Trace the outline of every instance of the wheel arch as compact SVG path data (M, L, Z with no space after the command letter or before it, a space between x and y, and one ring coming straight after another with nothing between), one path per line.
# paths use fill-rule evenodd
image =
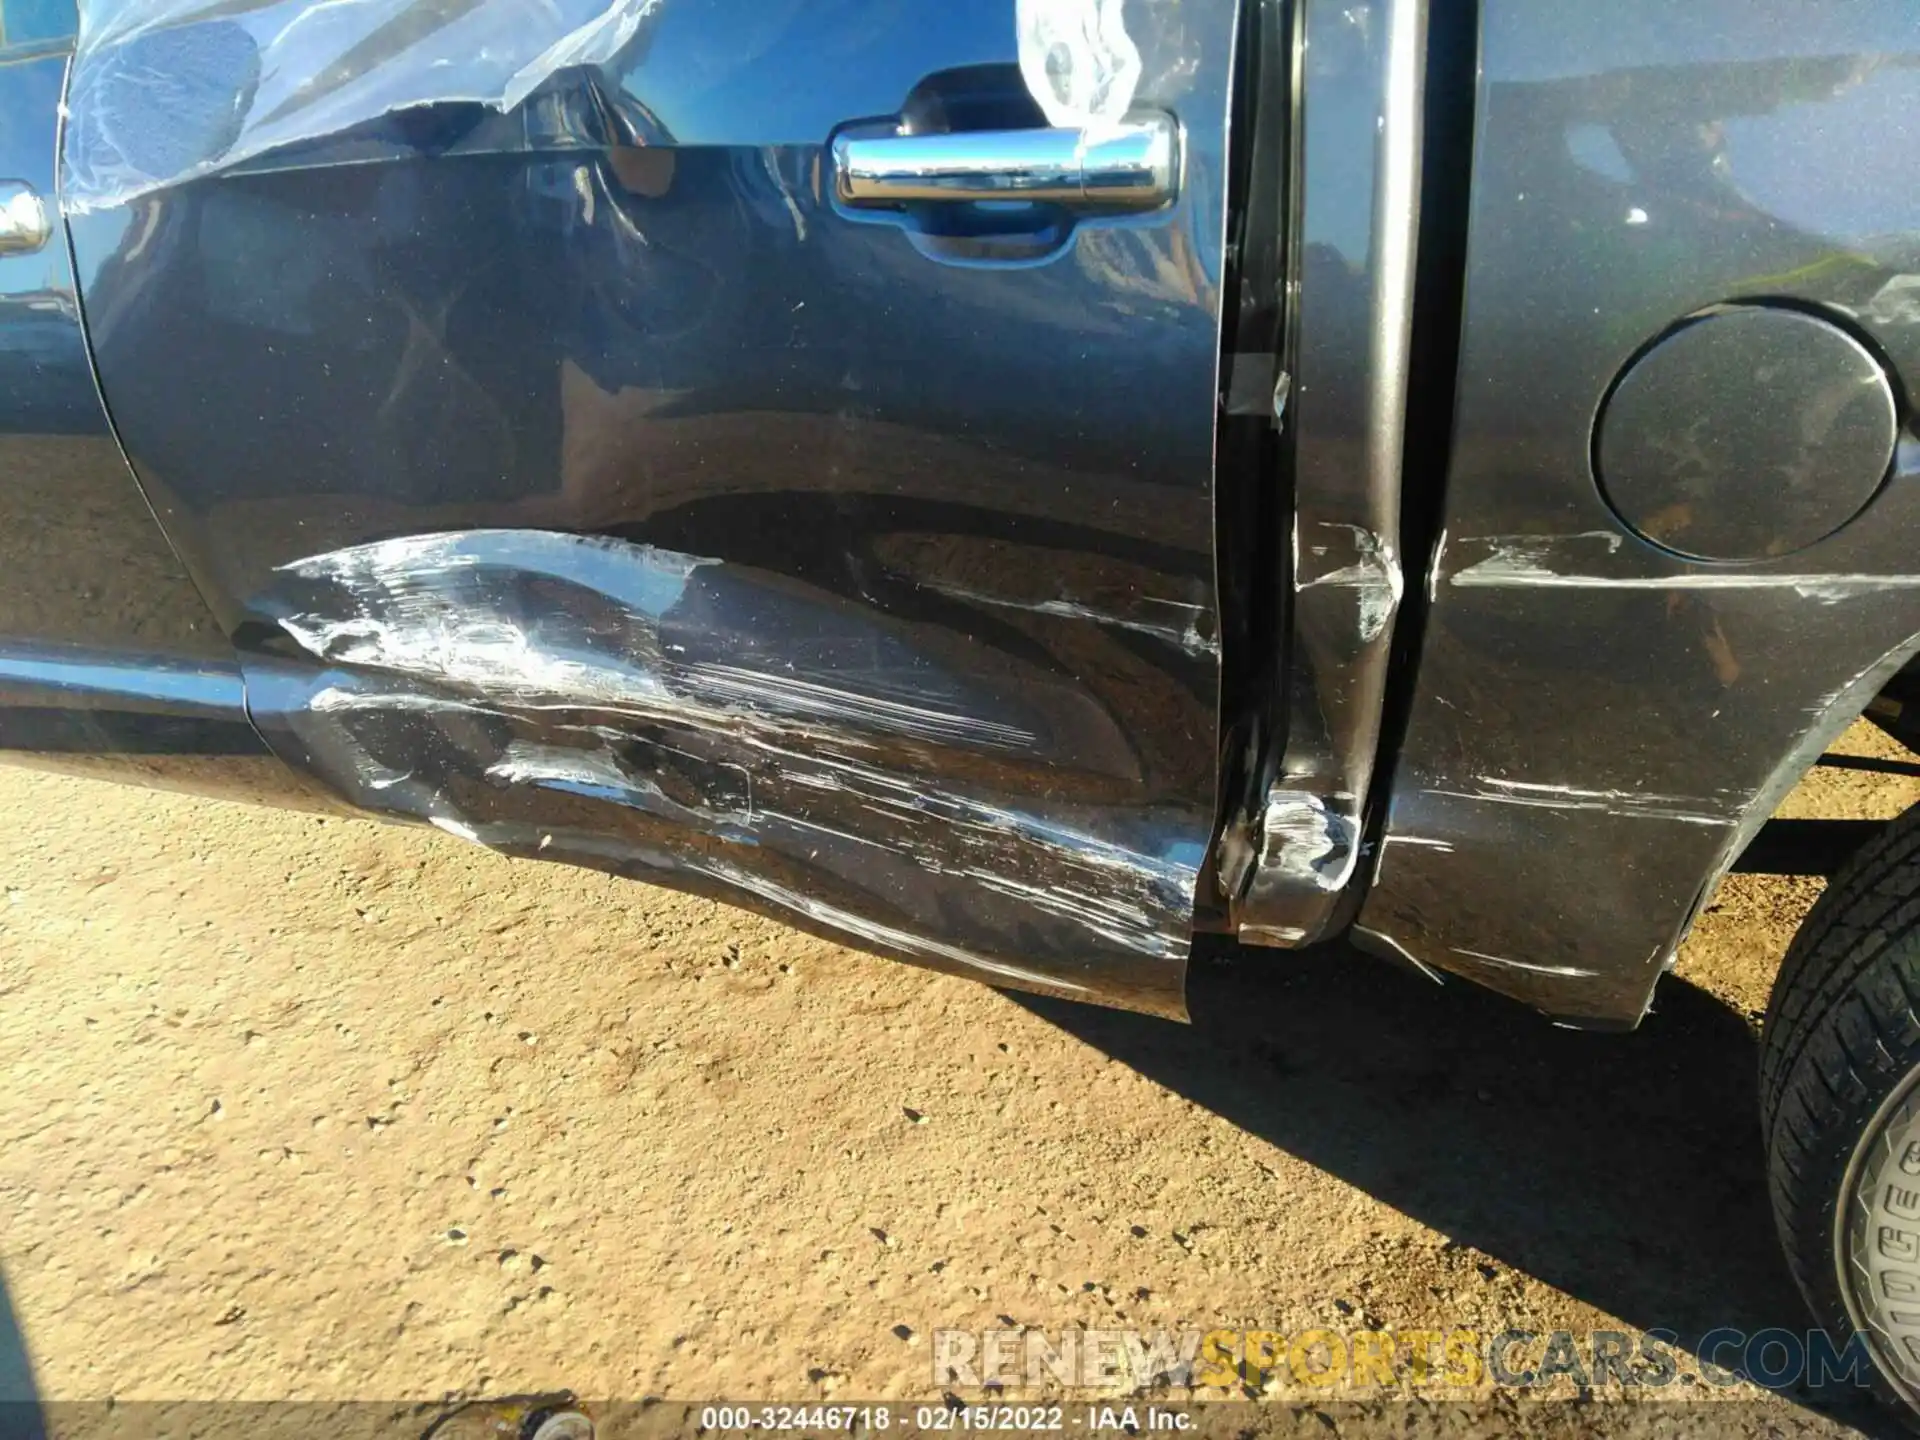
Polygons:
M1866 716L1868 708L1894 678L1920 657L1920 631L1914 632L1879 657L1831 697L1797 741L1781 757L1762 786L1747 803L1714 866L1704 878L1696 902L1686 918L1675 945L1683 943L1731 869L1779 807L1841 735Z

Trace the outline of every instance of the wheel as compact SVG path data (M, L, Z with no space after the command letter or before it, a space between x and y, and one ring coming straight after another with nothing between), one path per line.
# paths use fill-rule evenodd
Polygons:
M1920 1017L1920 806L1891 823L1839 871L1796 935L1772 992L1761 1040L1760 1095L1772 1208L1793 1277L1837 1351L1862 1335L1886 1397L1920 1413Z

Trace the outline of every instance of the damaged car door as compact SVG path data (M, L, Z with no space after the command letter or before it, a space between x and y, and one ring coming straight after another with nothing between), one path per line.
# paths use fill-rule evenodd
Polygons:
M1219 647L1211 527L1233 0L1118 3L680 0L346 0L106 0L83 8L61 172L84 318L112 423L155 513L241 655L249 714L278 754L360 808L428 823L508 853L589 864L750 905L900 957L992 981L1175 1014L1216 801Z

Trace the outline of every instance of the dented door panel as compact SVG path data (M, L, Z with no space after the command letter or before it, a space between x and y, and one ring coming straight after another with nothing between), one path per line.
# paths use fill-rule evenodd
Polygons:
M978 66L1009 74L1021 59L1009 0L914 10L862 3L616 7L548 73L520 66L497 93L398 92L359 72L252 112L262 50L283 61L286 31L199 11L158 30L144 68L104 44L75 72L70 219L89 334L115 427L158 514L243 655L250 711L277 750L368 810L431 823L503 850L683 884L904 957L980 978L1177 1014L1198 875L1213 824L1219 655L1212 569L1212 482L1231 0L1182 0L1139 27L1137 104L1177 117L1183 161L1176 201L1152 215L1068 218L1035 238L986 213L965 233L838 209L822 161L837 126L895 115L928 76ZM193 93L244 95L238 131L140 150L123 139L155 97L140 87L197 30L209 31Z
M1343 930L1351 914L1404 578L1400 554L1401 474L1419 202L1427 11L1425 0L1304 0L1296 9L1301 57L1297 83L1294 212L1298 274L1291 289L1285 366L1275 408L1292 455L1285 462L1290 502L1280 574L1288 632L1281 725L1253 763L1257 787L1228 831L1236 846L1243 832L1252 867L1236 908L1236 933L1251 944L1308 945Z

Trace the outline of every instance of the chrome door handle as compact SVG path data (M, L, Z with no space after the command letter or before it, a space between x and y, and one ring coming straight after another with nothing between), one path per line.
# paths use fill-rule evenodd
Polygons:
M831 143L835 188L841 203L856 208L896 208L910 203L1008 201L1044 202L1094 212L1135 212L1158 209L1175 198L1179 172L1178 128L1170 116L1152 115L1098 131L1052 128L924 134L864 135L842 132Z
M43 248L51 237L52 227L46 206L35 189L24 181L0 180L0 256L33 254Z

